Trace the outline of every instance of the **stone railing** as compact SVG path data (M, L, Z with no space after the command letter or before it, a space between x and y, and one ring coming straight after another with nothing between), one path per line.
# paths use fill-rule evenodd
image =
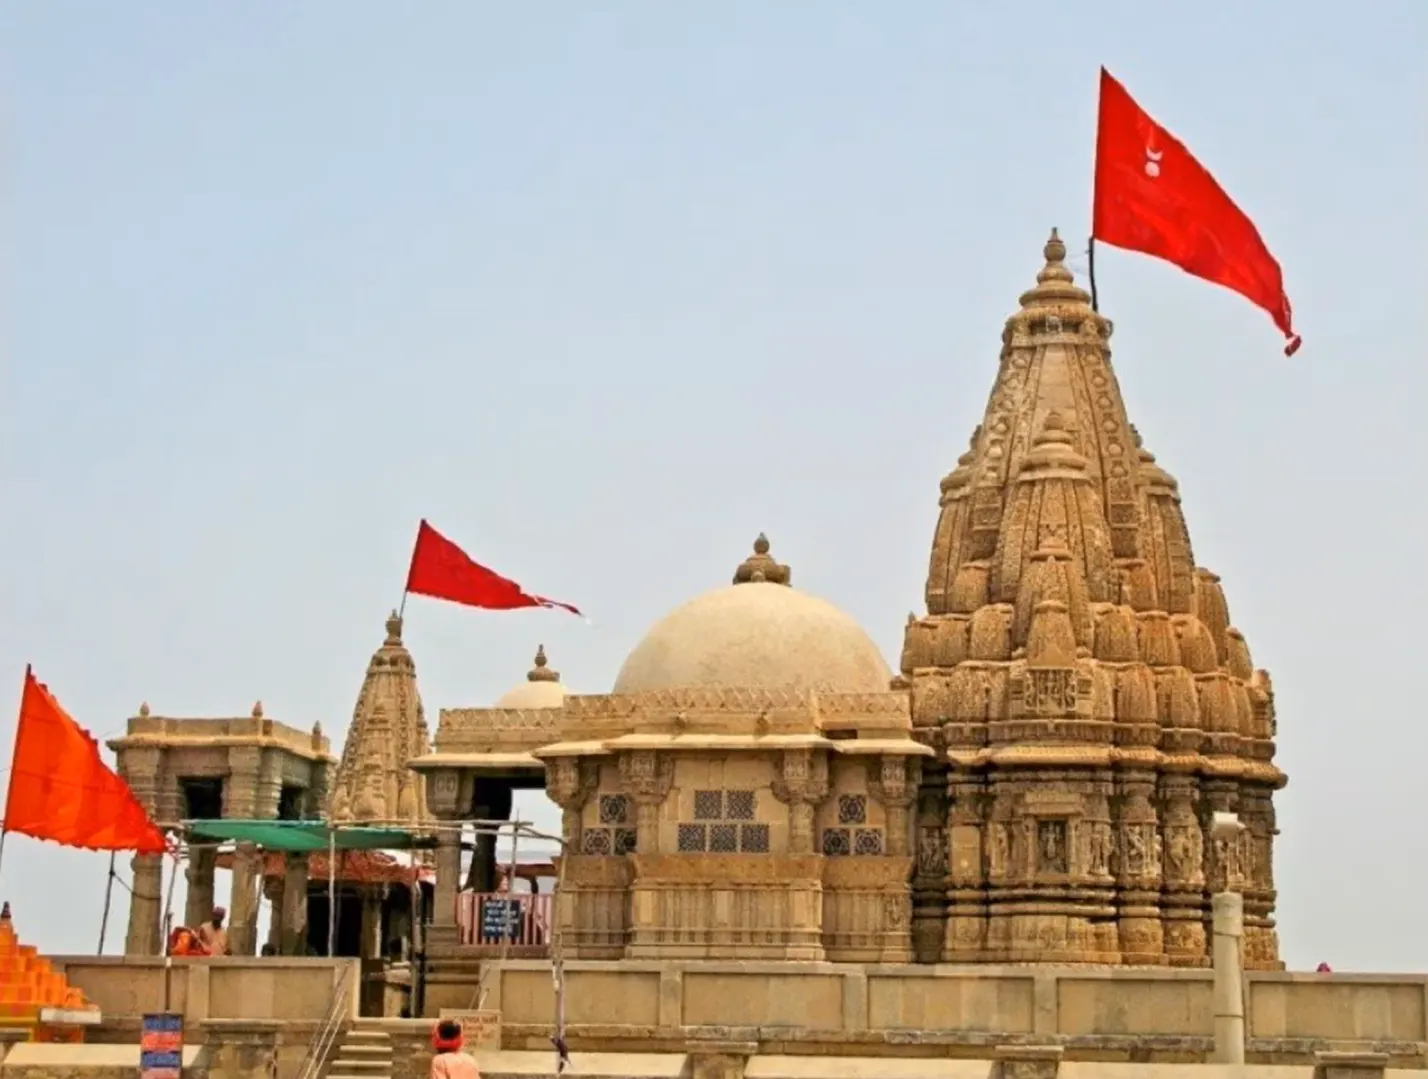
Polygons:
M572 961L565 964L567 1032L572 1046L593 1050L647 1052L711 1038L756 1043L761 1054L984 1054L1001 1045L1057 1045L1083 1059L1204 1060L1213 1045L1212 978L1210 971L1137 968L1051 968L979 966L847 965L827 963ZM1248 1060L1304 1063L1323 1052L1384 1053L1399 1067L1428 1067L1428 976L1258 972L1247 975ZM512 961L492 966L486 1007L501 1011L506 1049L539 1048L548 1035L552 993L549 964Z

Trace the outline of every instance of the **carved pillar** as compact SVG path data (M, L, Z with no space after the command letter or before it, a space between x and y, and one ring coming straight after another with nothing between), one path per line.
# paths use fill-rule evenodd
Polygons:
M947 828L947 770L942 766L925 760L918 795L915 825L916 857L912 889L912 942L915 961L921 963L941 963L943 956L943 940L946 929L948 873Z
M125 954L133 956L151 956L163 954L164 948L162 938L162 909L163 905L162 856L153 854L134 855L131 862L132 876L132 890L128 931L126 938Z
M1273 874L1273 837L1277 832L1272 801L1272 788L1248 783L1240 792L1241 818L1246 827L1241 865L1244 876L1245 946L1245 963L1251 969L1282 969L1273 913L1276 897Z
M789 807L789 853L795 855L817 853L814 838L815 810L829 795L828 764L826 754L805 749L783 751L780 759L778 772L772 784L772 792L777 800Z
M921 759L916 757L885 756L869 762L868 787L874 798L884 807L886 818L887 855L904 857L909 854L911 831L909 811L916 797L921 777Z
M637 852L642 855L659 853L659 827L660 811L672 786L674 774L674 761L669 756L651 751L636 751L621 755L619 765L623 790L636 805L637 815Z
M439 951L455 948L459 941L457 921L457 898L460 887L461 829L454 823L461 817L460 792L460 775L456 770L444 769L429 773L427 783L429 810L444 825L436 831L435 878L432 918L427 938L430 950Z
M1123 962L1130 965L1164 965L1166 961L1160 908L1161 872L1161 838L1154 804L1155 778L1153 772L1127 771L1118 777L1119 811L1116 826L1114 871L1119 889L1119 936Z
M291 956L303 956L307 954L308 931L307 921L309 884L309 859L305 854L288 853L285 862L280 913L281 933L278 943L280 954Z
M946 862L948 911L943 956L945 962L972 962L981 959L987 946L987 867L984 852L984 815L986 807L985 777L953 768L947 775L948 833ZM997 852L999 869L1004 871L1006 860L1006 828L1001 827L998 842L989 849Z
M189 863L186 871L187 895L185 907L184 924L190 927L195 927L209 920L215 904L215 894L214 875L217 849L212 845L189 846Z
M234 956L251 956L256 954L257 921L259 910L260 889L262 885L262 859L256 847L248 842L235 845L232 866L232 884L229 912L230 925L228 936L230 954Z
M1197 810L1199 791L1194 776L1167 774L1160 777L1159 788L1162 829L1162 912L1165 952L1172 966L1204 967L1209 965L1204 909L1203 840Z
M582 810L598 783L598 766L596 762L573 757L564 757L553 760L546 765L546 793L562 810L562 836L567 854L580 854L582 847L582 831L581 816Z

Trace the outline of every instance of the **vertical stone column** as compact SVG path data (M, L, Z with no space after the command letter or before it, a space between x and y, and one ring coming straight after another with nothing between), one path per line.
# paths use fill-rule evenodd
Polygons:
M365 886L362 894L361 933L360 956L365 959L378 959L384 954L383 925L383 905L385 885L370 884Z
M904 858L909 855L911 825L909 811L917 795L921 777L921 759L916 757L884 756L870 763L869 790L884 809L886 818L887 855Z
M1245 1058L1244 972L1242 964L1241 941L1243 930L1243 902L1241 894L1222 890L1213 896L1213 935L1214 1060L1218 1063L1243 1065Z
M948 863L947 828L947 773L945 768L929 760L923 763L921 780L918 793L915 825L916 857L912 889L912 943L915 961L921 963L942 962L947 911Z
M946 863L948 908L943 957L944 962L972 962L982 960L987 945L988 885L984 856L984 816L987 800L984 776L959 770L954 767L947 773L948 837ZM988 852L996 854L995 870L1004 872L1006 865L1005 826L994 837L1000 845L987 847Z
M674 761L669 756L651 751L639 751L622 754L619 763L623 790L636 805L637 817L637 852L642 855L658 853L660 812L671 788L674 776Z
M1203 866L1204 843L1196 808L1199 798L1196 778L1187 775L1165 774L1159 780L1160 813L1162 825L1162 915L1165 953L1172 966L1201 967L1208 965L1206 927L1203 918L1204 877Z
M215 846L189 846L189 859L186 871L187 891L184 919L184 925L195 927L209 920L215 904L215 894L214 875L217 851Z
M132 890L128 929L124 954L132 956L151 956L163 954L164 946L162 939L162 912L163 906L162 855L140 854L131 859L132 879Z
M455 948L459 942L456 905L460 888L461 832L454 824L462 817L460 773L449 768L428 774L428 805L433 816L443 825L437 832L435 867L436 875L431 926L428 935L428 951L447 951Z
M1245 963L1248 969L1283 969L1273 914L1276 898L1273 871L1273 838L1277 831L1271 788L1257 784L1245 784L1240 795L1241 817L1246 826L1241 857L1245 918Z
M281 876L274 878L264 878L262 893L269 903L271 912L267 936L264 946L271 949L276 954L281 954L281 947L283 930L282 917L285 888L285 878Z
M829 786L827 756L823 753L804 749L786 751L781 755L778 772L772 784L772 792L777 800L789 807L789 853L794 855L818 853L814 835L815 808L829 796Z
M125 947L125 955L152 956L164 953L162 919L164 898L162 877L163 855L136 855L131 859L132 891ZM127 748L117 755L117 772L127 783L144 809L155 819L166 819L158 811L171 805L161 806L164 783L162 750Z
M1155 776L1152 772L1128 771L1118 776L1119 810L1115 843L1117 884L1119 888L1119 937L1123 963L1134 965L1164 965L1166 961L1160 906L1161 872L1160 835L1156 811L1152 801L1155 791Z
M291 853L286 856L280 909L281 935L278 943L280 954L290 956L302 956L307 955L309 883L309 860L306 855Z
M582 836L581 811L598 783L598 768L595 762L582 760L576 757L562 757L549 762L546 769L546 787L548 796L562 809L562 837L564 841L564 854L580 854Z
M232 886L229 907L229 954L236 956L250 956L256 953L257 924L260 892L262 881L262 859L254 844L241 843L236 845L232 865Z

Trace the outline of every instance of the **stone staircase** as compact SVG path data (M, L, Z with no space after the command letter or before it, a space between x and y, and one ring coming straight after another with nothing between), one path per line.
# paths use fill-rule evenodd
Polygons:
M376 1022L358 1019L342 1036L326 1072L326 1079L393 1079L393 1048L389 1034Z

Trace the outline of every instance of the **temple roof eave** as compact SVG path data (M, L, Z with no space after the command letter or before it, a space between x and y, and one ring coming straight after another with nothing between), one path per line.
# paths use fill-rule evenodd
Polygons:
M423 755L410 761L408 767L420 773L449 769L478 770L528 770L536 772L544 772L544 764L531 753L515 752L479 752L471 753L449 752L437 752Z

